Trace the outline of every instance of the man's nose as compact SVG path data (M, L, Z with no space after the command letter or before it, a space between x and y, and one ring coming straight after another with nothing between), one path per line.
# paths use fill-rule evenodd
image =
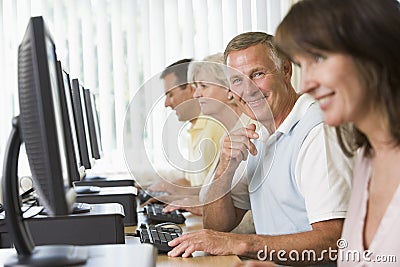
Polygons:
M167 107L171 107L171 103L169 97L167 96L165 100L164 106L167 108Z
M202 93L200 88L199 90L198 86L197 89L196 87L193 93L193 98L198 98L202 97Z
M252 96L257 96L255 95L261 94L261 92L259 88L254 82L249 79L245 79L245 81L243 81L244 88L243 95L244 98Z

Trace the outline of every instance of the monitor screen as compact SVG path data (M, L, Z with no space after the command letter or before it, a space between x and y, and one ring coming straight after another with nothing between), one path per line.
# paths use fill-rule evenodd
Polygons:
M78 149L74 118L73 115L71 95L69 85L70 87L68 74L62 70L62 66L60 61L57 61L57 75L60 91L60 100L62 115L63 115L64 129L67 153L67 160L70 176L70 185L73 186L73 182L80 180L79 168L80 164L80 158Z
M20 120L22 136L26 149L29 163L36 189L39 194L41 204L45 207L50 215L59 214L66 214L71 211L75 198L75 194L70 184L67 156L67 150L61 106L61 95L57 79L56 59L55 46L47 30L41 17L32 18L19 48L18 55L18 78L20 113Z
M72 79L72 97L74 109L75 118L79 149L82 164L86 169L90 169L92 164L92 151L89 134L89 129L87 117L85 100L84 95L84 90L78 79Z
M68 112L72 137L74 141L74 148L75 156L78 168L80 168L83 166L79 152L79 149L78 140L76 128L75 117L73 108L72 95L72 91L69 74L64 70L62 72L65 91Z
M86 107L88 124L89 128L89 132L92 150L92 154L95 160L96 159L100 159L102 151L101 147L101 143L98 118L93 94L91 94L90 90L86 89L85 88L84 93Z
M91 99L95 125L96 137L98 141L98 146L100 157L104 156L103 155L103 151L101 134L100 125L99 116L96 99L95 95L91 93Z

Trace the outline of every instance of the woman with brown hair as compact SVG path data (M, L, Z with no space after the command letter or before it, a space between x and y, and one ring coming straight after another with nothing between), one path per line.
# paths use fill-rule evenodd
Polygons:
M357 159L354 175L352 195L341 239L338 243L338 262L340 266L355 266L369 264L393 264L393 260L400 259L400 243L397 239L400 235L398 224L400 217L400 83L400 3L395 0L348 0L344 1L330 0L304 0L293 6L278 28L275 38L278 47L300 66L302 76L301 89L302 93L309 93L318 101L324 113L325 122L332 126L339 126L343 149L350 155L356 155ZM355 255L345 252L356 251Z

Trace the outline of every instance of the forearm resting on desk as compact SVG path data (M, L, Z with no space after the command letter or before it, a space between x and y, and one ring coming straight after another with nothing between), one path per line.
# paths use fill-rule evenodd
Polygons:
M337 250L336 242L340 237L343 221L342 219L335 219L312 224L313 230L306 232L284 235L275 236L257 235L242 235L238 240L239 244L238 247L244 249L237 254L251 258L274 261L279 264L286 265L298 265L300 266L314 264L328 263L335 255L329 255L329 247L333 251ZM298 259L292 255L299 255ZM291 252L292 257L288 257ZM305 255L304 258L300 256ZM307 253L302 252L307 251Z
M211 229L219 231L228 232L235 228L239 224L243 217L246 212L247 211L236 208L233 204L230 192L233 174L226 174L217 178L216 178L208 188L204 195L205 195L204 199L202 200L205 204L203 208L203 222L204 228Z
M175 248L167 254L170 256L177 256L188 257L195 251L203 251L215 255L229 255L234 254L256 259L268 260L272 260L279 264L290 265L308 265L317 263L319 264L329 262L331 255L327 252L330 248L333 250L337 249L336 242L340 236L343 219L337 219L315 223L314 222L312 231L278 236L233 234L234 233L224 233L206 229L184 235L169 242L169 245ZM296 252L295 255L303 255L303 251L312 252L310 257L306 257L308 254L304 257L293 257L292 251Z

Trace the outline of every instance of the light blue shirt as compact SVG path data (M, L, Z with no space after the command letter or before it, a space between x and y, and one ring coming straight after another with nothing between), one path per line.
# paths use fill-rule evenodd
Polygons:
M248 158L245 175L231 192L232 199L235 207L252 210L257 234L277 235L297 233L311 230L311 224L315 222L345 217L350 193L350 178L352 174L352 162L346 159L339 146L333 128L324 125L322 114L317 103L309 95L302 95L297 101L291 112L275 133L265 140L259 140L255 141L258 152L257 156Z

